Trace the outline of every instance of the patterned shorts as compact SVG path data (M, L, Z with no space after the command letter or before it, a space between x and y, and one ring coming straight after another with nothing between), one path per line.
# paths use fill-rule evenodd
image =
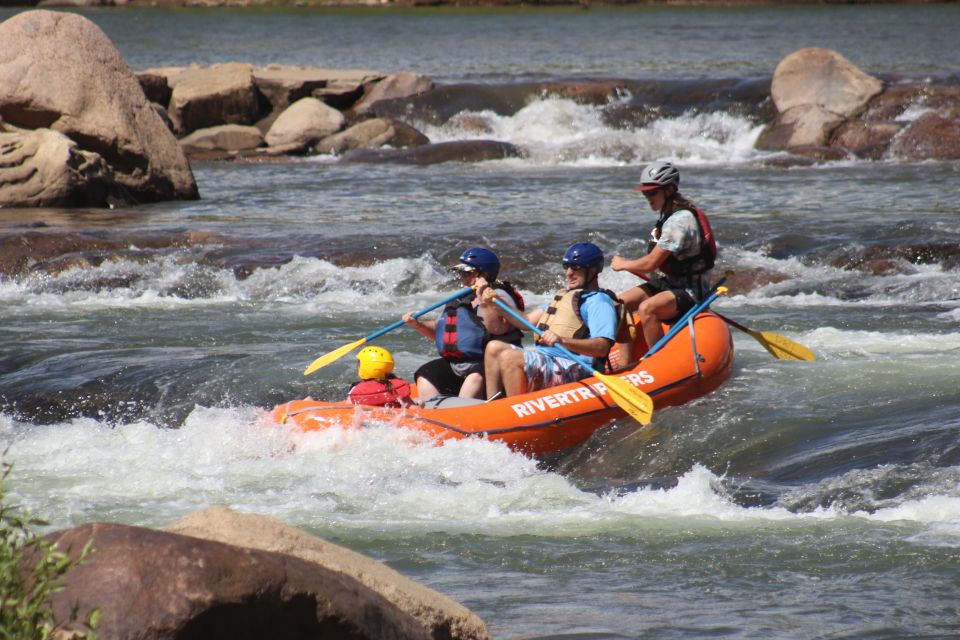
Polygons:
M525 374L528 380L528 392L547 388L579 380L587 377L591 374L575 361L562 357L546 355L534 349L523 349Z

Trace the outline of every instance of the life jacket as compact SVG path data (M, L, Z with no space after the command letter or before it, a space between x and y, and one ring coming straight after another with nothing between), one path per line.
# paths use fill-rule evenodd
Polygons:
M625 317L625 307L613 291L606 289L598 289L585 292L582 288L569 290L564 289L557 292L542 317L537 327L541 332L550 330L561 338L581 339L590 337L589 329L583 318L580 310L583 293L603 293L610 297L614 304L617 313L618 323L617 333ZM607 365L607 357L593 358L593 367L602 371Z
M351 387L348 394L348 399L352 404L359 405L391 407L400 407L410 405L411 389L410 385L407 381L391 375L385 380L372 379L356 382Z
M714 235L706 214L698 207L678 194L670 202L661 214L653 231L654 238L659 239L664 225L674 212L685 209L692 211L699 227L700 237L700 250L698 255L681 259L671 253L658 269L670 278L691 278L702 274L710 270L714 266L718 252ZM656 244L655 240L650 242L650 251Z
M521 345L523 334L519 329L513 327L504 334L494 335L488 334L482 320L477 314L477 310L472 303L476 297L476 293L472 293L447 305L437 322L436 331L436 344L438 352L442 357L456 361L478 361L482 359L485 345L490 340L498 340L517 345ZM519 311L523 311L525 307L523 298L513 285L504 281L496 281L490 285L494 289L502 289L510 295Z

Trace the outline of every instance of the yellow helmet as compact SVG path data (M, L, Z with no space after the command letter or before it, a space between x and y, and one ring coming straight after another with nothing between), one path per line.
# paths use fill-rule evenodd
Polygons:
M372 379L385 379L388 374L392 373L394 366L394 361L392 355L388 350L380 347L370 346L363 349L356 355L359 362L358 371L359 378L367 380Z

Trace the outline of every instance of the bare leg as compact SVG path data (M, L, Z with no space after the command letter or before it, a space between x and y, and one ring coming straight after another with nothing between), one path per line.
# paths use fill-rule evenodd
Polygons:
M416 381L418 390L419 399L422 400L439 395L439 390L429 381L423 377L418 377Z
M511 396L526 393L528 389L528 382L524 367L524 355L522 350L518 349L510 349L503 352L500 357L500 369L502 376L506 395Z
M459 397L464 398L481 398L484 391L484 377L478 371L467 375L459 391Z
M510 345L502 341L498 341L494 340L489 342L486 346L484 354L484 363L486 383L486 396L488 399L493 397L503 390L500 363L500 355L506 350L510 350Z
M650 297L648 293L641 287L634 287L618 294L618 298L620 299L625 303L627 311L636 311L641 303Z
M625 308L628 314L635 312L642 303L650 297L646 290L641 287L634 287L618 294L618 298L624 302ZM627 367L633 360L634 356L640 354L634 354L634 343L631 341L617 342L617 346L619 353L619 367L621 370ZM637 329L642 332L642 326Z
M676 298L671 291L663 291L649 298L641 303L638 309L638 319L642 329L645 340L650 347L663 337L662 321L675 315L678 307Z

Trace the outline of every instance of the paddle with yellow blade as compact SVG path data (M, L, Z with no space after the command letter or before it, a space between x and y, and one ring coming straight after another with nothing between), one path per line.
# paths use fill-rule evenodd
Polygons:
M730 325L748 334L760 343L774 357L781 360L792 360L815 361L817 356L807 347L783 336L772 332L760 332L751 329L714 311L713 313Z
M748 334L760 343L774 357L781 360L791 360L816 361L816 356L809 348L779 334L771 332L760 332L751 329L713 310L713 313L728 324ZM649 277L638 273L640 278L649 281Z
M654 407L651 397L624 379L614 376L600 373L585 359L559 344L552 345L563 352L568 357L574 360L591 373L594 377L605 385L615 403L622 409L642 425L648 424L652 417ZM501 301L495 298L493 300L500 308L539 336L542 332L523 316Z
M304 372L305 376L339 359L353 350L382 335L405 324L403 320L399 320L387 326L358 340L338 348L318 358L311 363ZM417 318L435 309L462 297L474 290L470 286L452 295L412 314L412 318Z

